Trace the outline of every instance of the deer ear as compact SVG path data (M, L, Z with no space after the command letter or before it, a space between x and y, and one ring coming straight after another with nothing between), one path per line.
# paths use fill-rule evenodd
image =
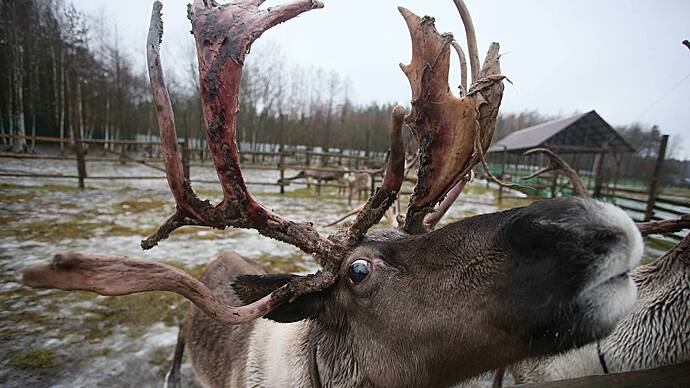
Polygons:
M266 274L264 275L242 275L237 277L232 286L236 294L244 304L252 303L262 298L278 288L286 284L293 279L300 276L288 274ZM323 305L323 291L311 293L301 296L290 302L287 302L279 306L269 313L264 318L283 323L289 323L307 319L315 318L321 310Z

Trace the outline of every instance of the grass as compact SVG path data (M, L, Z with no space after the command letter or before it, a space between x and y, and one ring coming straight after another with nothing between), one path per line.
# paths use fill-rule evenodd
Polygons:
M661 194L664 195L677 196L686 198L690 198L690 188L670 187L666 187L661 189Z
M19 219L3 216L5 227L0 229L0 237L13 237L19 240L30 241L59 241L69 239L86 239L98 236L142 236L151 231L146 228L134 228L122 225L112 221L96 221L92 218L85 216L85 211L76 215L66 215L57 219L48 219L23 223Z
M138 214L153 211L157 211L163 208L169 207L171 211L174 209L174 200L163 198L159 196L152 196L150 197L140 197L142 198L132 197L123 201L121 201L113 205L113 210L116 214L123 213L136 213Z
M265 254L258 257L258 260L265 269L270 272L287 273L294 273L306 271L308 269L305 264L304 255L298 252L287 256L277 256L269 254Z
M165 376L168 371L168 368L171 363L171 359L172 349L167 347L161 347L155 349L150 356L149 363L157 369L157 375L161 378Z
M145 333L148 327L158 322L162 322L168 326L176 326L186 313L189 303L182 297L176 294L167 292L153 292L114 297L101 297L93 293L85 292L45 291L22 287L0 292L0 309L2 316L0 323L0 343L21 338L31 338L37 332L55 332L55 338L63 339L71 335L76 335L91 343L100 342L121 329L132 338L139 337ZM188 266L180 262L169 262L169 264L181 269L199 278L206 265ZM8 275L3 275L0 279L3 283L16 280Z
M340 201L345 199L348 197L346 195L338 194L337 188L325 187L321 187L321 193L317 195L314 187L310 188L304 188L287 191L282 194L278 192L262 193L258 195L263 196L271 197L292 198L317 198L323 200L336 200Z
M645 239L645 243L648 247L659 250L666 251L670 250L676 246L677 242L671 240L665 239L661 239L648 236Z
M49 369L55 367L54 353L50 350L39 348L33 348L35 349L23 350L15 350L10 352L9 365L17 369L28 370L36 370Z

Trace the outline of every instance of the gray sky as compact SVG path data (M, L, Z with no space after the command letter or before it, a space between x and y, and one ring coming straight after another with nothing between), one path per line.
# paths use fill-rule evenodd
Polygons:
M503 72L515 85L507 85L501 109L505 112L536 110L545 114L564 115L596 109L601 116L615 126L637 121L658 125L663 133L682 136L683 142L676 156L690 159L690 50L681 45L682 39L690 39L690 0L664 1L542 0L501 1L497 0L466 0L476 27L481 61L490 41L501 43ZM324 0L325 8L312 11L268 31L256 45L270 41L279 45L290 62L307 66L311 65L338 72L352 81L354 100L361 103L373 101L407 103L410 98L409 84L398 66L399 62L408 62L411 54L409 35L396 7L401 4L419 15L434 15L440 32L453 32L458 40L464 42L464 31L452 0ZM121 44L140 66L144 66L146 36L152 0L72 0L77 7L95 16L102 14L108 24L116 25ZM186 14L186 0L164 0L164 25L163 64L167 67L186 67L193 42ZM268 0L264 6L276 5L282 1Z

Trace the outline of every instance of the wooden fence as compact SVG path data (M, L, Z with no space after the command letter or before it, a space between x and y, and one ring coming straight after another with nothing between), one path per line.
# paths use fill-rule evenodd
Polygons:
M12 135L13 141L24 140L28 142L36 142L68 144L72 152L53 155L23 153L0 153L0 158L55 160L74 160L77 165L78 175L30 173L0 171L0 177L16 177L77 180L81 188L86 180L147 180L166 179L165 175L119 176L89 176L87 166L88 162L132 162L141 164L164 173L164 168L154 163L160 161L160 143L151 141L88 139L71 141L69 139L41 136L22 136ZM292 184L311 186L345 188L344 183L313 183L309 181L285 181L285 171L289 169L302 170L317 166L323 171L328 171L350 173L366 171L382 167L385 162L385 153L376 152L365 155L360 151L324 152L319 152L308 149L285 149L281 151L239 151L243 169L274 170L278 172L279 178L274 182L245 182L249 185L268 186L278 186L281 193L285 193L285 187ZM184 168L188 177L190 166L209 166L208 152L200 141L198 149L191 149L188 142L183 142L181 155ZM95 144L120 147L117 153L105 147L101 148L88 147ZM193 179L197 183L218 183L215 181ZM372 173L372 192L375 187L377 175ZM11 136L0 134L0 138ZM111 154L117 154L116 159Z
M651 175L647 177L647 188L620 186L617 178L608 182L604 180L600 170L594 177L592 171L580 172L583 180L593 197L598 198L614 203L625 211L637 222L657 221L663 219L676 218L682 215L690 213L690 195L674 196L667 194L660 194L660 184L663 173L668 135L663 135ZM539 168L533 163L529 163L520 169L516 166L510 171L510 164L506 162L506 154L502 153L493 158L499 157L497 174L501 179L528 186L530 189L520 189L531 201L545 196L554 197L558 195L571 195L570 184L561 174L550 173L528 181L522 179ZM524 198L504 194L503 188L499 188L498 198L499 202L507 198ZM677 241L683 238L680 233L664 235L668 238ZM542 164L546 164L545 159L541 157Z

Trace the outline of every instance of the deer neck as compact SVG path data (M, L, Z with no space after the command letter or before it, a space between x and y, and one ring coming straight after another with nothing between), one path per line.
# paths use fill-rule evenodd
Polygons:
M251 337L245 372L247 386L278 386L323 388L336 387L361 387L369 385L361 377L361 369L355 359L351 340L345 331L336 331L325 328L313 321L303 321L286 324L262 319L256 321Z
M304 321L289 324L279 323L264 319L258 319L254 324L254 329L251 334L245 372L246 380L246 386L274 386L297 387L310 387L309 365L310 355L308 344L310 329L310 322Z

